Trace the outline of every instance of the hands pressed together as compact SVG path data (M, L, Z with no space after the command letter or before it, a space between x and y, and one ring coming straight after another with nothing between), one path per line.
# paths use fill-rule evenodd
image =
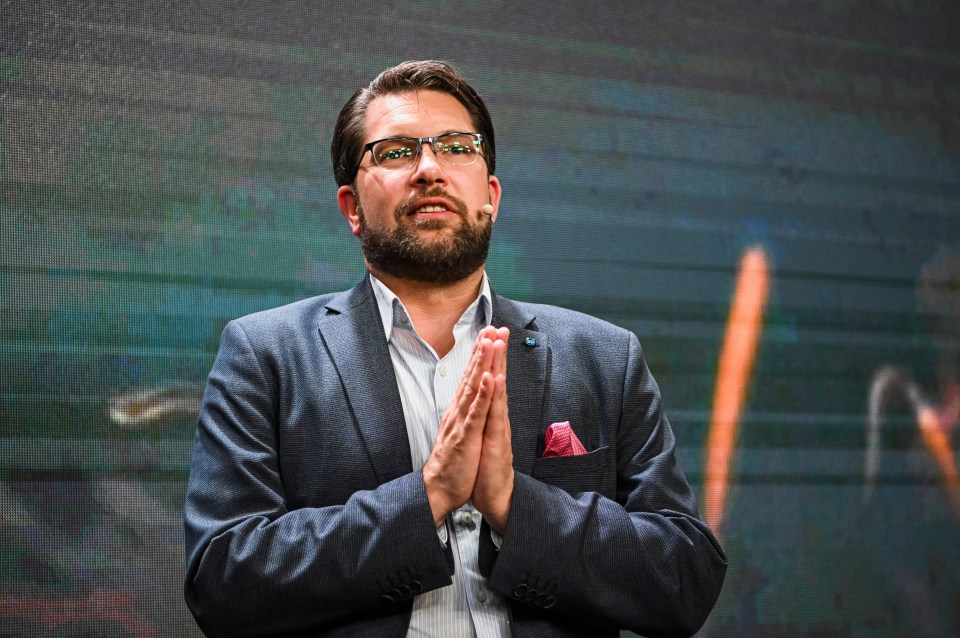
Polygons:
M507 344L509 329L489 326L480 331L472 355L452 401L441 420L438 433L432 452L423 469L424 482L435 523L438 527L448 514L470 500L496 533L504 534L510 509L514 478L506 386Z

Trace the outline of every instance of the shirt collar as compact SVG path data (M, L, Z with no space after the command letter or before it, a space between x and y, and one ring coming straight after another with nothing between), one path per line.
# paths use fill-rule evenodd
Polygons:
M381 281L372 274L368 272L377 303L386 339L390 341L394 326L408 327L412 326L409 316L400 299ZM480 291L476 300L469 306L461 317L460 322L467 320L472 321L482 320L484 326L490 325L492 318L492 298L488 278L484 270Z

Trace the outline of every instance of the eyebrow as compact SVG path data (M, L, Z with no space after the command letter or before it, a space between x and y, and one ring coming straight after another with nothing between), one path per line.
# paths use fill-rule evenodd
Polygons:
M393 134L375 138L371 141L384 139L399 138L420 139L422 136L417 136L410 134ZM433 135L423 136L422 137L432 137L452 133L474 133L474 131L451 128Z

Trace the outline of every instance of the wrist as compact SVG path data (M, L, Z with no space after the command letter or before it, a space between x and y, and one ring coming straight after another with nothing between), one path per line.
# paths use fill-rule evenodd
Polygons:
M429 464L424 467L423 474L424 488L434 521L435 526L439 527L447 516L455 507L451 506L439 481L435 474L428 469Z
M501 537L505 535L512 503L512 497L514 482L514 473L511 471L509 476L505 482L502 494L497 500L488 507L486 512L480 512L493 531Z

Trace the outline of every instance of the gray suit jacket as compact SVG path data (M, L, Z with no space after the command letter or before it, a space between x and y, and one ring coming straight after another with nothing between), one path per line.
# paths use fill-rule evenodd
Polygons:
M405 636L414 595L450 584L453 561L438 539L420 471L413 470L398 389L369 278L348 292L317 297L233 321L226 328L202 404L185 507L187 566L185 599L208 636ZM510 327L507 386L516 478L508 526L499 552L486 529L481 531L480 570L510 602L514 636L616 636L622 627L650 636L689 636L701 626L719 594L726 567L723 551L697 513L695 500L674 457L674 436L663 413L659 393L634 334L581 313L493 297L493 325ZM568 420L589 453L578 457L540 458L546 427Z

